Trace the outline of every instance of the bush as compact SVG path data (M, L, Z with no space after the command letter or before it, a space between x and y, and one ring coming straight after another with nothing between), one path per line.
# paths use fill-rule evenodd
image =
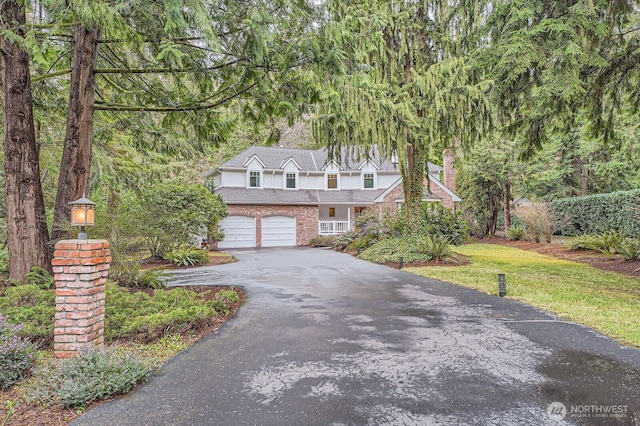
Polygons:
M424 253L434 260L444 260L449 258L452 256L452 252L450 248L449 241L447 238L436 235L427 235L418 239L417 242L416 247L418 251Z
M524 227L516 225L514 225L510 227L510 228L506 233L506 237L509 241L520 240L524 239L525 233Z
M206 263L209 261L209 256L207 251L189 246L184 246L182 247L168 252L164 255L164 259L174 264L181 266L193 266L197 264Z
M570 242L568 247L574 250L583 249L595 250L607 255L612 255L619 254L625 259L629 260L633 259L640 258L640 239L632 238L628 238L615 231L601 234L590 234L574 237Z
M623 258L627 260L640 259L640 238L625 238L616 249L618 254L620 254Z
M543 241L547 243L551 243L551 237L562 224L560 220L552 213L550 205L546 203L536 202L528 206L523 206L515 208L513 212L523 224L524 230L524 238L528 241L537 243Z
M627 237L637 238L640 234L640 216L639 212L640 198L640 189L629 191L622 191L605 194L599 194L582 197L574 197L552 201L552 212L557 217L567 217L567 222L558 230L564 235L598 234L611 231L617 231Z
M8 276L9 272L9 263L8 254L8 250L6 247L2 249L0 249L0 275L7 276Z
M11 324L0 314L0 389L6 389L10 387L27 376L33 365L35 360L36 348L29 340L18 335L23 326Z
M45 269L41 267L35 266L31 268L30 272L25 275L25 284L32 284L37 286L41 289L47 290L48 289L55 288L55 281L53 276Z
M19 331L19 335L27 338L41 347L50 347L53 341L53 334L55 310L55 290L42 290L37 285L29 284L6 288L0 300L0 313L10 319L13 324L24 324L24 327Z
M401 256L406 263L417 262L425 262L435 259L444 259L450 257L452 253L449 247L448 241L442 237L425 235L411 238L390 238L376 242L376 243L362 252L358 258L376 263L398 262Z
M351 231L338 235L335 240L335 247L340 250L344 250L355 240L359 237L358 232Z
M44 402L50 404L61 404L67 407L84 407L87 403L100 400L130 391L136 384L147 377L151 371L149 365L129 354L92 349L81 352L80 357L67 359L60 362L53 368L43 368L36 372L34 376L36 384L29 394L33 402Z
M166 283L169 276L164 270L158 269L140 270L138 265L129 270L117 270L110 273L111 279L119 284L120 286L132 288L138 288L161 289L166 287Z
M310 240L310 245L314 247L332 247L335 245L337 237L336 235L317 235Z
M213 234L218 223L227 213L226 206L220 197L211 193L204 185L196 184L158 183L144 190L140 196L136 198L137 203L131 206L131 209L123 212L123 216L137 225L135 230L140 238L144 239L148 249L153 257L160 257L183 244L188 244L194 235ZM215 235L218 240L221 235Z
M105 335L106 340L126 339L145 343L150 342L176 331L185 332L198 329L220 314L224 316L229 314L230 309L226 301L232 302L233 298L230 294L225 292L215 300L207 300L204 294L199 295L192 291L181 288L176 288L169 290L155 290L152 297L147 293L140 291L132 293L113 284L108 284L106 292Z

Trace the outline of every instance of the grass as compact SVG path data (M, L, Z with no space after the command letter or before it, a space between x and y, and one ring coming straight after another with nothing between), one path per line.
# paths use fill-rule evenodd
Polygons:
M472 262L468 265L451 267L426 267L406 268L407 271L426 277L454 283L492 294L497 294L497 273L505 273L507 282L507 296L553 313L562 318L585 325L630 346L640 347L640 279L611 272L599 270L589 265L554 258L530 251L490 244L470 244L454 249L459 253L470 257Z

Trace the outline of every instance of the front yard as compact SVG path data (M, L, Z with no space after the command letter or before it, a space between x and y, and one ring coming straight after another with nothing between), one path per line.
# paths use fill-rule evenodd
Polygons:
M471 263L466 265L435 267L418 267L406 268L412 273L461 285L492 294L498 293L497 273L505 273L507 282L507 296L551 312L562 318L588 326L627 345L640 347L640 278L597 269L590 265L556 258L527 250L493 244L473 243L454 248L458 254L470 257Z

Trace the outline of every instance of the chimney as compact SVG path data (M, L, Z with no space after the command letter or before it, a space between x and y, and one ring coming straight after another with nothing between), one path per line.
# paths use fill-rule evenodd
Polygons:
M443 175L444 181L444 185L454 192L456 191L456 184L455 169L454 154L453 149L448 148L443 151L443 166L444 170Z

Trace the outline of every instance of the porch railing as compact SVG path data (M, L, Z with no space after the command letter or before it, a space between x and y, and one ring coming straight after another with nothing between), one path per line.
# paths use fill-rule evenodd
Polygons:
M330 235L342 233L350 231L349 221L319 221L319 235Z

